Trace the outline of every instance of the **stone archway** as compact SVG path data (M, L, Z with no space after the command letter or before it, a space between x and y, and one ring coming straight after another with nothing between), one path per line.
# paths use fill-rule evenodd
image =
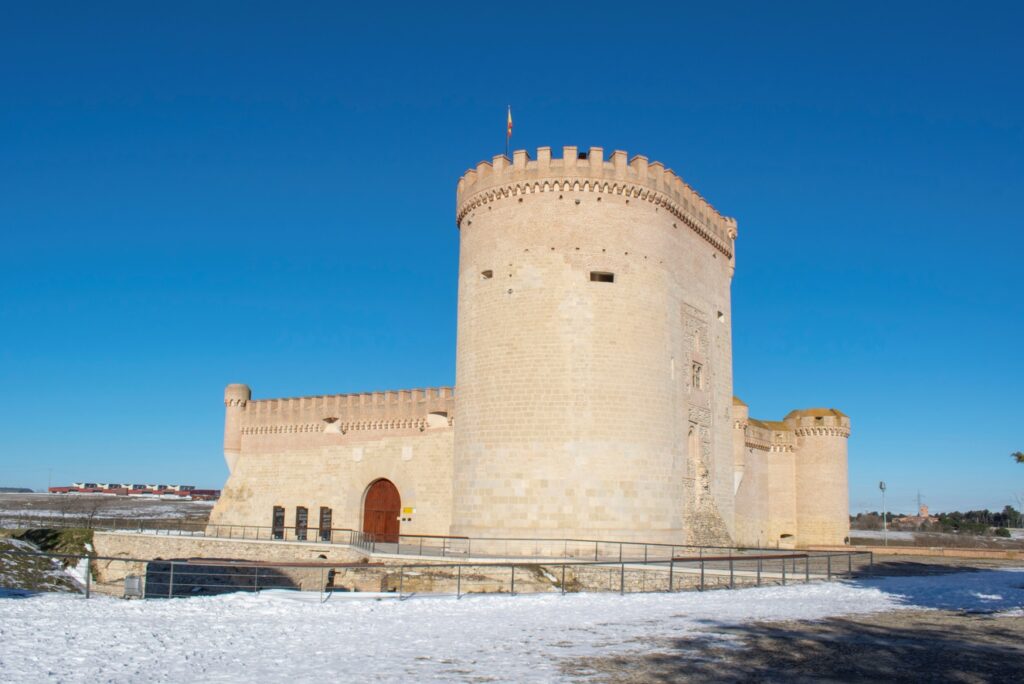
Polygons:
M397 487L390 481L386 479L378 479L369 486L364 497L364 506L362 531L372 536L373 540L378 542L393 543L398 541L400 529L401 499Z

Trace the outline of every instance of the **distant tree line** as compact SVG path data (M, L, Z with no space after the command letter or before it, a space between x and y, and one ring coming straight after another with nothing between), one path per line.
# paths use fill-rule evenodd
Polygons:
M1004 534L1001 530L1011 527L1024 527L1024 516L1011 505L1006 505L1002 511L992 512L987 509L962 512L958 511L936 514L938 523L925 523L915 529L923 531L974 534L987 534L995 527L999 536L1008 536L1008 531ZM871 530L881 530L883 526L883 515L875 510L851 516L851 525L852 529ZM888 512L885 517L891 529L897 526L895 519L909 516L905 514Z

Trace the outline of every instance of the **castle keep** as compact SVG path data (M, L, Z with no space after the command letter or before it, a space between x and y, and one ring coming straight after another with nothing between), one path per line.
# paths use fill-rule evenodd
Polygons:
M844 543L848 533L847 446L850 419L835 409L797 410L780 421L756 421L733 395L730 292L737 227L662 164L616 150L607 159L602 148L564 147L561 159L542 147L533 159L525 150L480 163L458 181L456 215L460 241L456 387L253 401L247 385L227 386L224 453L231 472L210 523L303 528L352 528L391 539L396 534L588 539L783 547Z

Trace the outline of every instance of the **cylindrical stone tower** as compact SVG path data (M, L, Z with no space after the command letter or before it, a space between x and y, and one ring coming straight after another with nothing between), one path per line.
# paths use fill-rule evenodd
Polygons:
M236 460L241 451L241 427L242 413L251 398L251 390L246 384L230 384L226 387L224 396L225 410L224 455L229 472L233 471Z
M607 161L600 147L585 153L566 146L562 159L551 159L550 148L540 148L534 161L524 150L480 164L459 180L457 209L460 243L453 514L452 533L472 536L577 538L685 542L729 537L734 481L732 464L730 294L736 221L722 216L662 164L616 150Z
M797 525L797 545L804 548L820 545L843 545L849 535L849 499L847 445L850 432L850 421L846 415L835 409L816 408L792 411L785 417L785 424L791 425L796 439L794 467L795 491L795 510Z

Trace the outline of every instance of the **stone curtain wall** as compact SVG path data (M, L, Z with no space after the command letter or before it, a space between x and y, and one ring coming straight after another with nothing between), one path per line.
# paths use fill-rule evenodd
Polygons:
M451 463L453 431L449 426L423 430L414 429L399 431L395 434L371 431L343 434L269 435L243 449L210 517L210 524L271 526L273 506L285 508L285 527L294 528L297 506L308 508L310 539L317 533L320 506L332 508L332 527L362 530L363 494L373 481L384 477L394 483L399 491L402 507L415 509L401 524L400 532L404 534L446 534L450 526L452 489ZM312 445L313 441L334 443Z

